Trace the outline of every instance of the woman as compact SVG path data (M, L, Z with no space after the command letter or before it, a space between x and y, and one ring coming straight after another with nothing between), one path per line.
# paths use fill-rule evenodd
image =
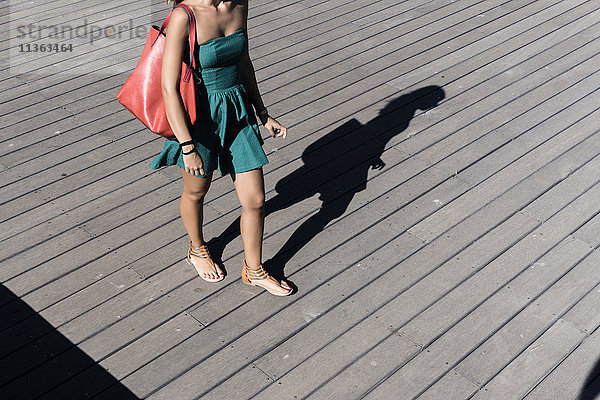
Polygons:
M245 283L261 286L274 295L283 296L290 294L292 290L288 283L278 281L264 270L261 262L264 219L264 185L262 168L268 161L262 147L263 143L255 117L250 108L251 102L261 121L272 137L286 137L286 128L269 116L260 96L252 63L249 57L246 32L248 0L188 0L174 2L188 5L196 16L197 45L195 49L201 77L197 121L193 129L188 129L186 118L178 88L182 59L189 58L188 38L189 26L188 15L182 7L176 7L172 12L168 26L163 59L161 81L167 117L178 141L167 140L163 150L149 166L155 169L167 165L178 165L181 169L183 188L180 204L181 217L190 239L187 260L205 281L220 282L224 277L222 270L211 258L202 234L203 200L210 186L213 170L218 169L221 175L230 174L242 209L240 226L245 256L242 266L242 278Z

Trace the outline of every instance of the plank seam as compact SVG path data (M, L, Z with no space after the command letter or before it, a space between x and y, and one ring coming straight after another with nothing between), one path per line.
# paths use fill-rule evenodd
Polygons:
M88 231L84 226L80 225L78 225L77 228L84 231L86 234L90 236L90 239L95 239L97 236L94 234ZM13 256L9 257L12 258Z
M254 361L250 364L264 374L271 382L271 383L275 383L275 379L273 379L270 375L260 368L260 366Z
M192 318L197 322L204 328L208 328L206 327L208 326L194 316L193 314L187 311L183 314Z
M147 277L145 276L137 270L136 270L134 266L130 265L125 268L128 268L132 270L137 274L138 274L141 279L143 280L147 280ZM120 269L115 271L105 276L107 277L104 278L107 278L115 274L123 269L123 268ZM67 322L64 323L68 323L68 320ZM137 285L138 284L134 285L137 286ZM73 293L74 294L78 292Z
M585 338L582 341L586 338L590 336L590 335L585 329L570 321L564 318L566 314L566 312L555 322L562 321L568 324L582 333L585 334ZM582 299L583 297L579 299L578 300L578 301ZM573 306L577 304L576 302ZM570 310L572 307L568 309ZM593 287L592 290L594 289Z

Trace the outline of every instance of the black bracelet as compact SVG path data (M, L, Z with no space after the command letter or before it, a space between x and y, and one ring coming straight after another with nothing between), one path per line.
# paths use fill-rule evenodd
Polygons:
M191 154L196 151L196 147L194 146L190 151L186 152L182 151L183 156L184 155L188 155Z
M180 148L186 145L194 144L194 141L192 140L188 140L190 141L183 142L182 141L179 145Z

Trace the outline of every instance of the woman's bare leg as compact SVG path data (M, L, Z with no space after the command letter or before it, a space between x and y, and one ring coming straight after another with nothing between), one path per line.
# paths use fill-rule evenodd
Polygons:
M180 211L182 220L185 228L194 247L198 247L205 244L202 231L203 219L203 206L205 196L210 186L212 178L212 174L205 178L197 177L190 174L181 169L182 176L184 185L180 201ZM219 277L218 273L222 272L218 265L213 266L208 260L193 256L191 260L200 274L210 279L215 279Z
M240 231L244 247L245 260L249 268L257 268L262 262L262 245L264 226L264 197L265 199L263 172L261 168L249 171L235 174L233 177L235 189L242 208L240 222ZM287 293L287 290L283 289L278 281L271 277L260 282L272 290L282 293Z

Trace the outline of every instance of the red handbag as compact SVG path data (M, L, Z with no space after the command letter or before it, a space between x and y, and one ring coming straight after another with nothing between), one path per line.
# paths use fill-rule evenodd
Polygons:
M140 58L137 65L117 94L117 100L153 132L171 140L177 140L167 120L165 107L162 95L161 78L162 59L166 35L165 30L171 15L172 9L160 28L152 26ZM196 22L193 12L187 5L179 4L172 8L181 7L188 13L190 25L189 41L190 55L190 64L182 63L182 69L180 77L179 88L185 111L188 116L188 126L193 126L196 120L196 85L194 76L196 65L194 54L196 39Z

